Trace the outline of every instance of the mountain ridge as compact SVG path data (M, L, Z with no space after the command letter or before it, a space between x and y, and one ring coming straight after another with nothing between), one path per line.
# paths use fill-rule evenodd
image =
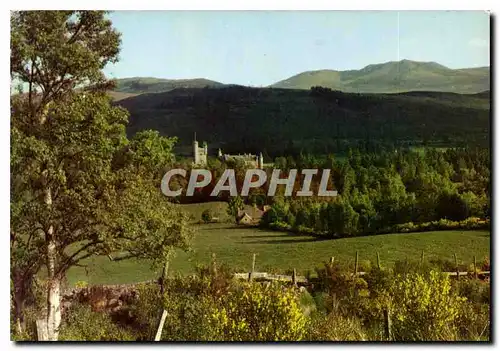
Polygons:
M309 89L314 86L319 86L345 92L370 93L391 93L409 91L436 91L462 93L477 93L490 89L490 70L489 66L468 68L452 69L433 61L426 62L406 60L390 61L383 63L368 65L358 70L346 70L342 71L325 69L302 72L268 86L272 88L299 89Z
M267 86L269 88L275 88L309 90L313 85L351 93L395 93L413 91L427 91L450 92L464 94L479 93L490 89L490 66L452 69L433 61L414 61L405 59L400 61L390 61L382 63L370 64L360 69L342 70L324 69L305 71ZM121 98L122 94L137 94L166 92L180 88L197 88L234 86L238 84L227 84L204 78L182 79L169 79L149 77L131 77L127 78L116 79L116 87L113 91Z
M149 77L132 77L126 78L116 79L116 87L112 90L119 93L137 94L148 93L165 92L180 88L192 88L215 87L223 87L225 84L215 81L203 78L183 79L168 79Z

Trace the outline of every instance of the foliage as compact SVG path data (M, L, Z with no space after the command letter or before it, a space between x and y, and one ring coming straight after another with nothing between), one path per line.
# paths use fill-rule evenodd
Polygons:
M454 324L458 317L460 309L466 298L458 296L457 292L452 289L451 283L448 277L435 271L431 271L428 275L424 275L416 273L410 273L405 276L397 275L391 293L393 300L391 311L393 318L393 338L398 341L421 340L452 340L456 338L456 328Z
M89 306L81 305L75 302L67 312L61 326L59 340L64 341L132 341L136 340L133 332L113 322L110 316L104 313L93 312Z
M297 293L293 289L285 288L277 284L264 285L257 283L253 284L243 284L238 288L230 291L228 295L218 300L219 308L207 312L209 316L209 326L217 340L238 341L300 341L305 335L306 319L303 315L299 305Z
M230 198L228 205L227 213L234 218L235 222L237 222L239 213L244 207L243 201L241 197L237 196Z
M340 195L330 199L314 197L306 199L300 198L274 199L271 208L261 220L261 226L330 238L396 232L414 232L453 229L489 229L490 221L488 217L490 192L488 183L490 163L487 149L449 149L444 152L428 149L423 153L402 149L391 152L366 153L362 154L357 150L351 150L346 161L331 164L331 160L319 160L302 154L298 159L300 166L306 168L314 168L319 164L323 167L332 167L332 182ZM282 159L280 167L287 167L293 160Z
M125 126L128 122L128 114L124 109L113 106L104 91L110 86L101 70L109 63L116 62L121 38L103 11L22 11L13 13L11 17L11 78L27 87L26 94L11 95L11 251L11 271L16 293L16 305L21 307L31 288L30 279L46 264L48 280L49 339L56 340L59 315L59 286L69 268L94 255L113 255L116 260L135 258L151 259L153 266L163 261L173 246L187 248L190 231L187 226L187 218L168 202L158 190L160 169L173 160L172 149L176 140L160 136L158 132L142 132L131 140L126 139ZM16 311L17 318L22 318L19 307Z
M455 282L456 284L456 288L460 296L466 297L469 302L477 303L482 304L490 304L491 293L490 286L489 282L485 282L477 279L467 278Z
M256 154L265 150L271 157L290 156L296 157L302 152L315 155L346 154L351 149L359 148L363 153L384 150L392 152L394 147L416 146L456 147L481 145L488 146L490 137L489 96L477 95L459 95L433 92L392 94L367 94L341 93L329 98L312 96L309 91L226 86L215 88L180 89L149 96L136 96L117 102L130 111L135 123L128 126L130 136L142 130L152 129L178 136L182 146L191 147L193 133L198 132L199 137L210 145L224 143L224 152L234 154L248 152ZM168 116L184 117L182 125L164 117ZM241 117L234 121L234 114Z
M368 337L366 332L363 327L362 323L356 317L345 317L342 315L332 313L325 316L317 317L311 324L309 334L307 339L311 341L367 341Z
M212 221L213 217L213 215L209 208L203 211L201 215L201 220L206 223L208 223Z
M154 284L140 284L136 287L137 291L137 296L126 310L124 310L115 318L119 320L122 319L134 329L138 341L149 341L154 340L160 318L164 307L160 290L158 285Z
M84 288L88 286L88 282L86 281L79 281L75 283L75 287L78 288Z

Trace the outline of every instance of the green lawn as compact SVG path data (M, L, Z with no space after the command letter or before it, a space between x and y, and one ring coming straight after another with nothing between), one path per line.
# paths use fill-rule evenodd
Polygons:
M281 232L277 232L237 226L225 223L219 224L196 225L197 232L193 242L193 250L189 253L179 252L171 263L170 274L189 274L197 264L210 262L211 254L215 252L218 262L224 263L241 272L248 271L251 265L253 252L257 254L255 270L271 272L285 272L294 268L302 275L308 270L312 271L333 256L337 262L347 265L353 265L355 252L359 251L359 261L369 260L375 263L377 250L384 266L398 260L411 259L419 259L423 249L426 259L438 258L453 260L453 253L457 254L459 263L472 263L474 254L479 261L490 254L490 233L486 231L447 231L403 234L391 234L329 240L321 240L306 236L297 236ZM132 261L110 262L106 257L97 257L88 261L88 269L77 267L71 269L68 275L68 283L72 285L79 280L86 281L90 284L100 284L127 283L148 280L158 277L159 272L153 272L146 261Z

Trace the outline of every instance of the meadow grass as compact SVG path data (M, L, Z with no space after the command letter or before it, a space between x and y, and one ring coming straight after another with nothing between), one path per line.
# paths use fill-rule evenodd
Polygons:
M308 271L313 272L315 267L319 267L331 257L335 256L335 261L348 266L354 266L355 254L358 250L360 262L368 260L375 266L377 251L380 256L382 265L390 265L399 260L418 260L424 250L426 260L438 259L453 260L455 252L460 263L471 264L475 255L479 262L490 255L490 231L445 231L399 234L389 234L326 240L308 236L300 236L288 233L234 225L229 223L214 223L211 224L194 225L197 230L193 239L191 252L177 252L170 265L170 275L193 273L197 264L208 264L214 252L218 261L240 272L249 272L252 261L252 254L256 254L256 270L270 272L289 272L295 268L299 274L304 274ZM157 278L161 272L151 269L149 262L133 260L129 261L112 262L106 257L95 257L87 260L88 268L76 267L69 271L67 283L72 286L78 281L85 281L91 284L113 284L137 282Z

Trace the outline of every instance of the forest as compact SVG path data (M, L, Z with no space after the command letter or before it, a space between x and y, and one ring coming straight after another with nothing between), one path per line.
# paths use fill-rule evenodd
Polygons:
M377 152L402 147L460 147L477 146L488 147L490 140L490 99L488 93L470 94L458 94L442 92L406 92L395 94L366 94L346 93L313 86L309 91L272 88L256 88L237 86L176 89L168 92L143 94L114 102L130 111L130 120L127 130L129 137L144 129L158 130L163 136L177 136L178 142L177 153L188 155L195 132L199 140L208 142L209 154L216 155L218 147L229 153L262 152L267 162L276 157L284 155L298 156L301 152L318 155L345 154L352 148L365 152Z

